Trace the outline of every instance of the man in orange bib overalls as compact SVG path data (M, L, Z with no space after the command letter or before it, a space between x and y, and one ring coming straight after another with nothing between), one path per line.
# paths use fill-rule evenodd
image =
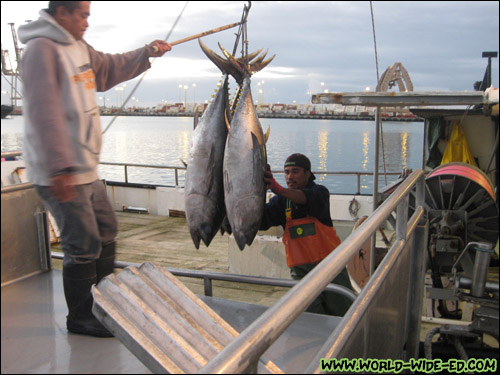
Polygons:
M333 226L330 214L329 192L326 187L314 183L315 177L311 170L310 160L304 155L295 153L289 156L284 164L285 177L288 188L282 187L274 178L268 166L265 177L266 188L271 190L276 194L266 205L262 222L261 229L265 230L273 226L281 225L285 230L283 237L283 241L285 245L287 264L291 270L291 276L296 280L302 279L309 272L323 259L341 243ZM343 316L350 306L350 300L338 294L329 292L324 292L315 299L306 311L311 312L339 316ZM332 282L352 289L346 267Z

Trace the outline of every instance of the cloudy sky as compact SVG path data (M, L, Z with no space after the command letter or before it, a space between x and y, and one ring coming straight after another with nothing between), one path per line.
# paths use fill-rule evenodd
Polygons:
M269 48L269 55L276 54L275 60L266 68L253 77L254 100L258 100L257 83L261 83L264 102L309 103L311 95L326 90L333 92L374 90L377 80L370 2L366 1L346 2L323 2L253 1L248 19L249 50ZM499 5L498 1L428 2L385 2L373 1L373 6L380 75L394 62L401 62L408 71L416 91L472 91L474 82L482 79L487 63L481 56L483 51L499 51ZM96 1L91 4L90 26L84 38L99 51L117 53L137 48L155 39L165 39L185 3L172 1L152 2L118 2ZM157 59L134 95L144 105L154 105L165 99L170 103L187 100L201 102L210 99L221 76L216 67L204 56L197 42L193 41L176 46L161 59ZM245 2L192 2L188 3L187 8L168 41L174 41L207 30L239 21ZM1 1L2 49L13 50L9 22L15 22L16 28L27 20L38 19L38 10L47 7L48 1ZM203 38L205 44L218 53L217 41L232 51L236 28ZM498 59L492 59L493 86L499 86ZM118 92L113 89L104 94L109 104L117 105ZM129 93L136 84L136 80L126 83L125 94ZM2 77L2 90L6 90L5 81ZM179 89L179 85L188 87L187 91Z

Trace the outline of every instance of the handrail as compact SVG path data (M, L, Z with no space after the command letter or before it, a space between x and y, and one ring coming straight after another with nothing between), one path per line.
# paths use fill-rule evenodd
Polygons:
M294 287L283 296L275 305L270 308L240 334L233 342L224 349L204 367L201 369L201 373L242 373L252 366L261 356L299 316L324 289L332 279L338 275L354 255L397 207L399 213L407 212L407 198L413 186L417 185L417 193L416 206L421 207L423 203L424 191L424 174L423 170L417 170L410 175L396 190L359 228L321 262ZM407 216L398 215L398 225L396 229L399 244L406 242ZM416 210L414 215L421 215L422 210Z
M204 279L205 283L205 296L212 296L212 280L252 284L261 285L283 287L293 287L299 282L298 280L264 277L247 275L231 274L206 271L183 269L163 267L175 276ZM329 284L325 290L331 292L339 294L347 298L353 302L356 298L356 294L347 288L337 284ZM139 263L126 262L122 261L115 261L114 266L117 268L125 268L130 266L139 267ZM54 259L64 260L64 254L59 252L51 252L51 257ZM207 279L209 283L207 286Z
M319 351L305 372L308 373L316 373L320 371L320 358L334 358L336 353L341 350L348 340L356 326L357 319L367 310L360 306L368 306L374 299L377 292L381 287L382 282L392 269L392 267L398 258L405 245L405 240L398 238L391 247L370 280L372 283L366 284L358 298L348 311ZM424 212L423 207L419 206L410 219L407 230L406 237L409 237L423 216Z
M124 166L124 171L125 183L128 183L128 167L148 168L165 169L173 169L175 173L175 187L179 187L179 177L178 172L181 170L186 170L186 167L146 164L126 163L104 162L100 162L101 165L120 166ZM361 176L371 176L375 173L371 172L341 171L321 171L311 171L317 176L355 176L357 180L357 188L355 193L352 193L357 195L361 194ZM385 175L394 176L398 176L402 173L398 172L389 172ZM284 174L284 171L280 170L273 170L272 173L276 175L279 174Z
M129 184L128 177L128 167L146 168L165 169L169 169L174 170L175 183L174 187L181 187L179 184L179 171L185 171L187 167L181 166L158 165L152 164L126 163L110 162L100 162L99 165L117 166L115 167L122 166L124 169L124 182ZM351 194L360 195L361 193L361 176L371 176L375 173L371 172L349 171L324 171L319 170L315 171L311 171L317 176L351 176L356 177L356 191ZM22 151L15 151L13 152L2 152L2 158L22 156ZM284 170L273 170L272 173L276 175L284 174ZM401 172L389 172L385 175L392 176L399 176ZM110 183L115 181L109 180ZM156 184L154 184L160 186L162 185Z
M1 158L5 158L21 156L22 155L22 151L11 151L9 152L1 152Z

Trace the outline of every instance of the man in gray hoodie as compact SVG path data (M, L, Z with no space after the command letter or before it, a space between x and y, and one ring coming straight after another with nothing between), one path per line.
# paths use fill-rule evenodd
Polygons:
M159 57L172 48L167 42L157 40L144 47L122 54L105 54L95 50L82 39L87 27L90 14L90 1L50 1L48 9L40 11L40 18L19 28L20 42L27 44L21 63L21 73L24 91L23 109L25 121L24 156L30 181L34 183L40 196L55 218L61 232L61 240L64 253L63 270L63 285L69 312L67 318L67 329L71 332L102 337L112 337L111 333L95 318L91 311L93 300L91 293L91 286L113 271L115 255L116 217L103 185L98 179L97 167L101 150L102 134L99 109L96 99L96 91L105 91L122 82L135 77L150 67L149 57Z

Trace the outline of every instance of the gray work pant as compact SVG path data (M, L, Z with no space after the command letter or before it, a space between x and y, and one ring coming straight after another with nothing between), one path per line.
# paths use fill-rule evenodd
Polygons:
M105 187L100 179L88 184L76 185L76 196L68 202L59 202L52 193L50 187L35 185L38 193L45 205L53 215L59 227L62 247L64 254L63 267L91 263L99 258L103 245L113 242L117 233L117 219L113 208L107 196Z

